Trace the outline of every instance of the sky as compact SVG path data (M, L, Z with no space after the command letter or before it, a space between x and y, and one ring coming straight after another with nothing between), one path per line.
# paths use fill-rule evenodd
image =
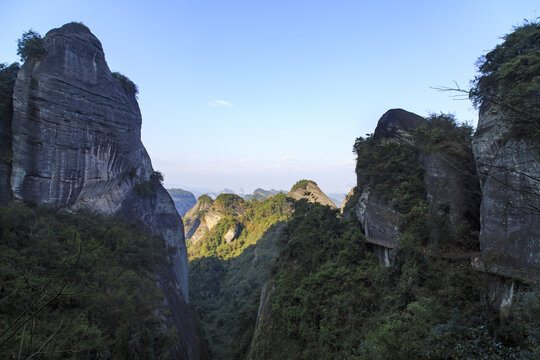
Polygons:
M126 75L139 86L139 103L143 117L142 140L151 157L154 168L164 174L166 187L243 190L248 193L259 187L288 190L299 179L314 179L326 193L346 192L355 185L353 144L356 138L373 132L380 117L389 109L400 108L425 116L441 112L454 114L459 121L476 124L477 113L468 100L458 100L433 88L458 86L466 88L475 75L477 59L498 44L503 36L525 20L540 17L540 2L536 1L424 1L260 0L122 1L0 0L0 62L10 63L19 60L16 54L17 39L30 28L43 34L70 21L81 21L101 40L110 69Z

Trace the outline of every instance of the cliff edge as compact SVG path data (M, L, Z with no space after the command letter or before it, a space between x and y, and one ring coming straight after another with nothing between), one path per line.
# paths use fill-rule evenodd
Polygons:
M141 116L136 97L136 87L128 78L109 70L100 41L83 24L71 23L48 32L43 40L44 56L37 59L28 59L19 71L13 94L13 117L11 126L13 155L10 185L14 199L42 204L51 204L75 210L83 208L107 215L116 215L130 221L139 220L154 234L163 236L170 250L168 259L163 259L158 276L170 313L170 321L178 328L179 339L172 358L199 358L199 342L195 324L188 307L188 284L187 253L184 241L182 221L170 196L161 184L162 176L152 168L151 161L141 141Z

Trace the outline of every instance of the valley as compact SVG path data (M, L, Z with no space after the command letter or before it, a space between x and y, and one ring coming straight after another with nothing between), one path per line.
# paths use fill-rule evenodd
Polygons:
M317 179L300 178L286 190L264 183L249 193L228 189L203 191L205 185L168 186L165 174L155 168L141 139L142 121L137 85L126 76L109 68L101 42L86 25L74 21L49 31L44 37L31 30L24 33L18 48L22 63L0 64L0 356L12 359L347 359L535 359L540 356L540 47L540 23L530 20L516 27L478 61L478 73L465 93L479 110L476 127L442 111L424 117L399 107L383 111L373 130L351 143L356 181L346 194L333 189L326 194ZM281 163L267 165L277 173L301 163L292 155L281 155ZM209 108L233 108L228 101L212 99ZM229 173L255 160L250 157L237 160ZM249 140L238 137L229 146L240 146ZM219 186L244 187L219 179ZM462 94L464 89L446 89Z

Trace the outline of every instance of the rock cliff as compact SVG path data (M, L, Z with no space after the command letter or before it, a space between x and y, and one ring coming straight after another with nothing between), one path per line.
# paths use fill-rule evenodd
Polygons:
M374 140L381 140L382 142L386 142L390 141L398 143L412 143L412 134L416 128L425 123L425 119L418 115L402 109L390 109L384 114L382 116L379 120L373 136Z
M117 215L131 221L140 220L153 234L162 235L171 251L169 259L163 259L158 277L169 307L172 321L178 330L179 338L173 358L199 358L199 342L195 323L187 307L188 295L187 253L184 241L182 222L169 195L160 183L160 174L153 170L150 159L141 141L140 135L142 119L133 88L126 86L126 79L112 74L107 65L101 43L83 24L71 23L47 32L43 40L46 55L39 59L28 59L19 72L13 93L12 148L11 189L16 200L55 205L72 209L86 208L102 214Z
M358 185L343 207L344 216L355 215L363 227L368 242L372 244L382 263L389 266L390 256L388 250L397 246L402 232L403 214L407 214L416 209L419 217L426 207L426 218L425 225L429 228L427 241L437 243L438 247L475 247L466 241L478 227L478 210L480 196L470 142L470 128L457 125L452 117L441 115L434 115L427 119L400 109L394 109L387 112L382 116L372 137L357 142L357 151L359 158L357 167Z
M480 108L478 127L473 140L473 149L482 189L480 245L481 243L481 257L475 260L477 266L507 277L514 277L526 280L539 279L540 267L540 186L540 164L539 157L540 149L534 140L512 138L509 134L508 125L512 119L502 113L496 105L485 105Z
M201 195L196 204L191 210L187 212L184 221L186 239L189 239L192 244L197 243L206 233L217 225L219 221L229 214L234 216L238 216L243 214L245 210L244 201L240 196L233 194L228 193L220 194L214 201L207 195ZM230 241L237 235L233 228L231 237L229 233Z
M310 202L317 202L335 209L338 207L334 204L318 186L314 181L308 180L301 180L294 185L289 193L287 193L287 197L293 198L294 200L306 199Z

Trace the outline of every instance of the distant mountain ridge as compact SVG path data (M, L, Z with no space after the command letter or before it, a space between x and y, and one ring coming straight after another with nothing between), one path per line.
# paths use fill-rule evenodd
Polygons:
M258 188L254 190L252 194L248 194L244 195L244 199L247 200L256 199L261 201L266 199L279 193L286 193L285 191L281 190L277 190L273 189L269 190L265 190L261 188Z
M169 189L166 189L171 196L173 200L175 206L179 214L183 217L189 209L190 210L196 204L197 200L193 194L189 191L177 188L173 188Z

